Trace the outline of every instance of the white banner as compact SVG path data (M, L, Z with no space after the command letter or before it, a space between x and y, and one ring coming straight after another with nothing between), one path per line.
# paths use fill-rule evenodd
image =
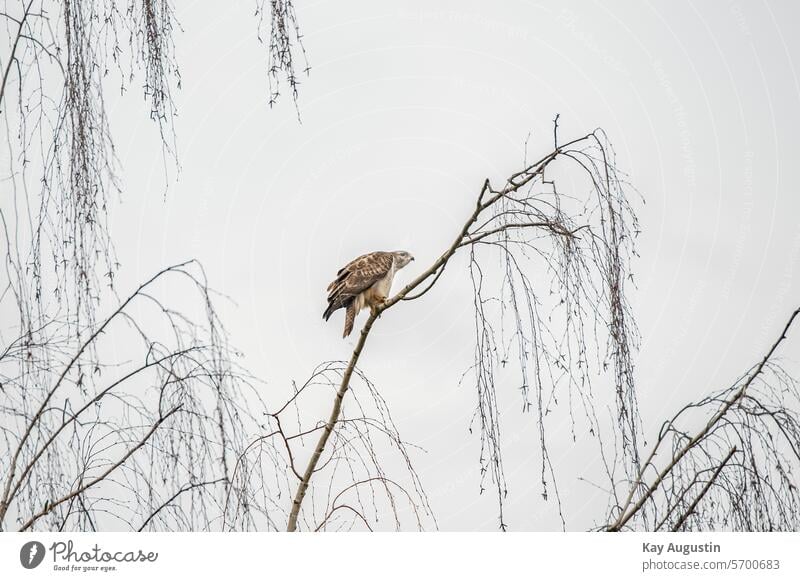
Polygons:
M424 579L549 579L555 577L593 579L800 579L800 533L691 533L563 533L404 533L396 534L344 533L340 534L288 533L1 533L0 538L0 576L2 580L46 579L171 580L191 577L233 579L365 579L407 579L412 576Z

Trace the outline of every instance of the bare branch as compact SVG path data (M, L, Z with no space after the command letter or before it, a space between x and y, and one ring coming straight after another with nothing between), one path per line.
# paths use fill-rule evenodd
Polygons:
M59 505L72 499L104 480L127 461L138 449L145 445L150 438L161 425L165 421L171 416L179 411L179 406L169 411L156 421L144 437L121 458L101 474L59 499L52 502L46 503L45 507L35 514L20 527L19 531L22 532L28 529L39 519L49 513Z

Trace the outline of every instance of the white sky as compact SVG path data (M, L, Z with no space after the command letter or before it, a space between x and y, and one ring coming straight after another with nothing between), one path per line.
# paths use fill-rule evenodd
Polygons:
M124 168L125 194L114 212L113 229L121 266L120 292L167 264L194 257L203 261L213 286L238 302L223 311L235 344L247 354L246 364L278 394L294 379L301 382L319 361L349 357L353 342L341 340L341 316L324 325L325 287L341 263L373 249L408 249L418 260L398 277L402 283L441 252L461 224L484 177L498 181L520 167L526 135L532 156L551 146L551 121L557 112L565 140L601 125L614 143L620 164L647 201L638 208L643 230L631 297L644 342L636 360L640 406L649 436L683 403L729 384L765 351L800 298L800 113L798 10L795 2L401 2L334 1L296 2L313 73L301 85L301 125L289 98L268 110L264 50L255 39L254 2L177 2L184 31L176 37L184 86L177 96L181 175L164 196L163 164L154 131L138 94L111 104L118 155ZM403 437L429 450L416 461L442 530L496 530L496 509L492 495L478 496L478 440L466 432L475 399L473 388L456 384L471 360L470 307L463 269L452 268L432 295L386 313L374 331L362 364L387 399ZM543 530L560 526L552 503L540 499L535 415L521 415L513 399L503 415L510 493L506 519L513 530ZM571 443L565 424L550 425L568 528L584 529L603 519L604 495L577 479L593 466L596 450ZM784 354L798 359L800 336L784 346Z

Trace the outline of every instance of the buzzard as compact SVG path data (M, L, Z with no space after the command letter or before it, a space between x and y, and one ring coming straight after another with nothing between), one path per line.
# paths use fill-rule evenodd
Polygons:
M358 257L339 270L336 278L328 287L328 306L322 317L327 321L334 312L342 307L346 309L343 337L347 337L351 333L357 312L368 306L372 312L388 298L395 272L414 260L413 256L405 251L377 251Z

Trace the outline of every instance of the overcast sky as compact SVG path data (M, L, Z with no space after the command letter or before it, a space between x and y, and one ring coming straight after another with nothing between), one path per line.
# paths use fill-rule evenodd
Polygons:
M278 394L306 376L319 361L349 357L354 340L341 340L341 316L322 322L326 286L339 267L357 254L378 249L407 249L418 259L396 279L402 283L441 252L467 214L479 186L487 176L497 182L521 167L526 136L533 155L551 146L551 121L558 112L564 139L603 126L616 148L619 164L647 201L637 206L642 228L631 298L643 341L636 358L638 391L645 432L650 435L685 402L728 385L763 353L800 299L800 94L797 2L641 2L442 2L296 1L312 72L300 87L300 122L289 98L268 109L264 49L257 43L253 1L219 3L177 2L183 32L176 37L182 75L177 130L181 174L164 195L164 167L155 131L137 94L110 104L118 154L124 170L124 195L113 211L113 233L122 267L118 287L124 290L167 264L195 256L205 264L212 285L238 303L223 309L234 343L247 354L246 365ZM442 530L497 530L495 499L478 495L478 441L467 429L475 401L474 388L457 382L471 361L470 306L463 270L453 269L427 299L399 306L376 324L362 365L386 397L403 436L428 450L415 458ZM513 405L502 411L510 490L507 520L512 530L548 530L561 526L552 501L541 500L535 415L523 415ZM605 495L581 480L595 465L596 449L572 443L564 424L550 425L568 528L585 529L604 518ZM800 337L793 337L782 353L800 360Z

